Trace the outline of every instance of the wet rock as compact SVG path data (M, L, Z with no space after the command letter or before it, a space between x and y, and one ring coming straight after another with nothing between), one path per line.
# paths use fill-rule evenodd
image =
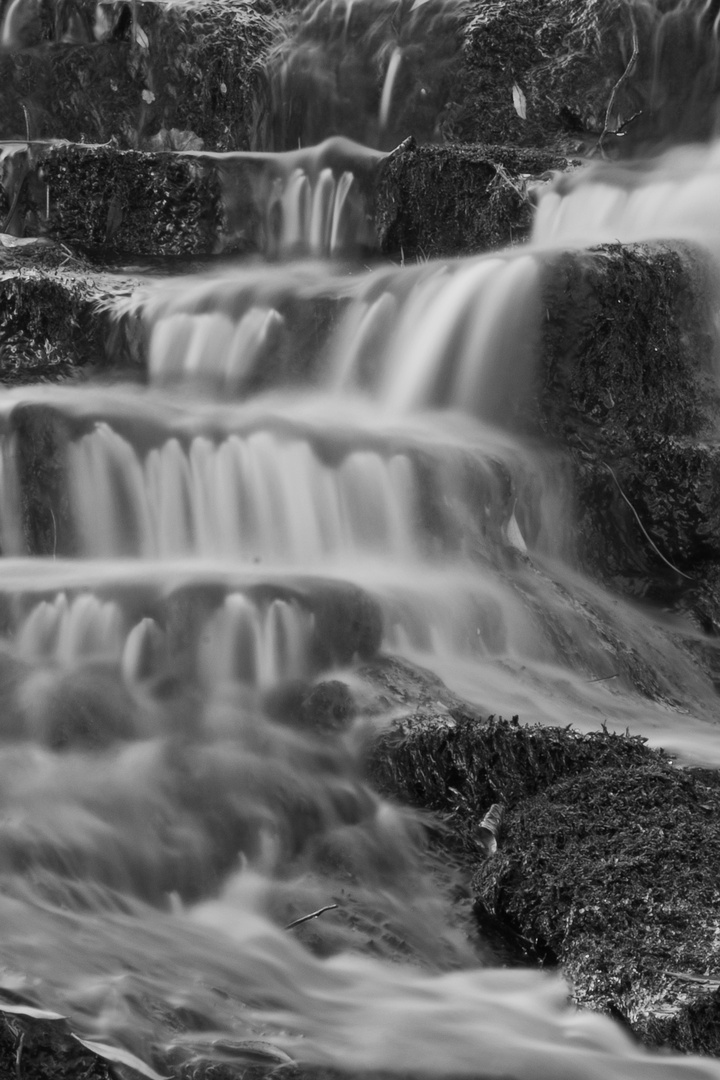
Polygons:
M375 657L381 646L383 629L381 612L376 600L361 589L347 584L343 584L333 588L319 588L313 591L311 603L315 619L316 639L316 657L320 669L335 666L343 666L358 660L369 660Z
M460 698L447 688L443 681L431 671L393 655L381 655L371 662L360 667L356 673L363 684L362 706L364 712L371 714L388 712L400 707L443 713L449 708L464 705Z
M523 941L528 955L561 965L579 1004L624 1018L638 1037L652 1045L667 1045L684 1051L718 1053L720 958L714 915L718 900L715 867L720 851L720 788L716 774L701 770L681 772L661 752L649 750L641 739L598 732L582 736L571 729L529 728L498 719L481 720L456 707L443 714L421 712L398 722L380 737L369 759L370 774L384 792L441 813L478 861L475 882L478 918L508 940ZM489 803L503 803L507 814L498 853L484 859L475 834Z
M110 1064L85 1048L75 1039L68 1023L64 1021L43 1021L9 1014L0 1018L0 1069L6 1077L16 1076L18 1069L22 1069L21 1075L28 1080L76 1080L81 1076L89 1080L109 1080L112 1074Z
M97 752L105 750L119 740L133 739L137 732L133 701L121 678L119 671L110 665L95 662L70 671L38 670L31 675L18 693L18 700L25 719L26 732L32 739L57 751L83 750Z
M0 151L0 221L14 237L17 249L37 236L36 248L50 239L105 264L122 259L172 260L215 255L260 255L267 257L328 254L331 234L334 254L359 255L376 249L371 217L372 192L379 158L355 151L347 140L329 141L316 158L310 150L303 162L267 155L222 155L158 148L153 151L122 150L113 144L88 146L57 141L16 143ZM300 196L291 179L300 168L317 188L317 173L332 170L335 192L346 170L354 177L338 217L333 217L334 195L324 209L318 205L303 229L298 222ZM188 269L186 263L170 264L173 269Z
M219 246L223 215L220 181L216 170L204 160L182 154L121 151L114 147L51 143L38 147L20 144L14 153L14 171L6 167L2 183L6 206L15 208L12 227L18 236L44 235L85 253L102 255L105 260L121 255L144 255L163 256L213 253Z
M41 3L38 24L23 35L14 35L6 25L6 49L0 57L0 139L55 138L102 144L113 138L123 148L196 149L204 144L214 149L248 149L253 119L253 64L275 36L277 21L269 5L239 3L164 6L148 2L97 5L93 0L78 0L61 8Z
M714 277L705 255L688 244L651 244L605 245L585 251L568 251L547 262L542 300L546 311L541 347L542 362L539 400L544 430L569 442L585 437L615 448L635 447L658 436L699 436L715 430L719 394L713 376L715 341L712 322Z
M375 225L379 249L385 254L409 260L478 253L515 243L528 238L532 223L531 189L534 183L550 171L568 168L567 158L541 151L489 145L455 146L419 146L409 139L398 150L387 157L379 166L375 197Z
M0 382L11 385L60 380L77 374L79 368L87 364L101 366L110 355L119 364L132 362L134 352L133 321L127 318L122 324L113 322L107 310L114 301L132 291L135 283L86 270L43 269L32 266L19 266L0 273Z
M509 810L508 839L502 855L481 865L475 881L479 897L497 916L507 920L540 947L549 948L558 956L579 1004L625 1017L633 1031L647 1043L695 1053L719 1054L720 1006L717 995L720 954L713 915L718 899L716 876L712 870L720 853L720 831L717 826L720 797L718 787L680 772L649 751L645 762L631 767L601 768L553 783L543 793Z
M623 738L605 732L583 735L572 730L521 726L516 718L508 722L500 718L479 718L461 704L442 709L425 707L396 722L379 736L369 761L370 774L381 790L434 810L449 812L462 830L474 830L492 802L511 806L551 785L556 779L602 767L629 767L645 761L648 752L640 739Z
M569 0L527 3L523 0L500 0L473 8L463 29L461 50L440 123L445 139L549 147L554 146L575 150L586 142L595 146L602 130L613 87L627 66L632 50L632 26L627 11L621 3L599 4Z
M352 693L347 684L339 680L326 680L314 686L301 702L299 710L299 718L303 726L315 729L323 733L333 733L345 731L352 723L357 713L357 707Z
M713 369L716 346L712 310L713 276L704 257L687 245L607 245L587 252L568 252L551 261L546 270L543 302L546 312L542 338L538 401L542 430L571 454L575 469L579 546L582 558L592 570L634 592L646 593L653 578L665 589L686 588L695 566L718 554L717 543L720 461L715 443L718 391Z
M720 89L713 10L693 5L628 5L619 0L603 3L557 0L527 3L523 0L496 0L492 3L471 7L462 31L462 44L438 125L446 140L498 142L620 157L666 141L687 142L712 138L716 130Z

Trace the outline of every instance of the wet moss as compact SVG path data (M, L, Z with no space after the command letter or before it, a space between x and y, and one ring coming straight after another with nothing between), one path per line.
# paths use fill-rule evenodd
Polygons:
M540 407L546 432L560 432L566 442L582 436L615 448L635 447L658 436L698 436L714 429L719 395L711 380L715 343L712 331L711 273L704 257L689 246L670 244L603 245L588 252L567 252L550 261L546 271L543 301L546 311L541 350L543 356Z
M712 324L711 273L704 259L692 247L657 245L608 245L586 253L566 253L551 262L546 271L543 302L545 308L537 402L542 429L571 455L575 472L579 550L590 569L634 592L643 594L657 586L676 591L687 582L672 566L693 576L693 566L716 554L717 511L720 457L714 443L719 395L713 373L716 345Z
M269 3L209 2L198 5L163 5L141 2L136 7L136 28L130 3L97 7L91 0L80 0L56 10L43 4L41 25L25 29L17 43L21 49L0 56L0 138L59 138L100 144L114 138L122 148L152 148L158 139L167 145L192 142L215 149L248 149L253 110L254 62L275 35L277 21Z
M218 248L223 215L220 182L215 170L200 160L172 154L141 154L94 147L63 146L50 149L43 154L38 170L48 193L50 212L46 224L47 235L60 239L83 251L109 257L126 254L166 255L211 253Z
M626 1021L643 1042L691 1052L720 1053L720 947L715 914L720 894L714 868L720 855L720 787L716 773L706 770L679 771L662 752L649 749L642 739L599 731L584 736L571 729L527 727L492 717L485 720L454 705L424 709L381 735L369 758L369 772L384 793L440 813L476 860L474 883L477 918L507 940L522 944L528 958L562 966L578 1003ZM498 854L483 858L475 832L488 807L497 801L507 808Z
M714 915L720 895L714 870L720 851L719 788L673 768L666 760L646 750L646 761L628 766L596 767L590 772L560 780L535 797L508 810L506 846L500 858L488 861L479 868L475 883L480 898L496 914L536 942L552 949L559 958L580 1004L625 1017L637 1035L647 1042L695 1052L720 1053L718 999L713 982L720 957Z
M87 1050L73 1037L67 1024L61 1021L40 1021L20 1016L0 1016L0 1074L6 1077L21 1077L25 1080L81 1080L113 1080L113 1073L109 1064Z
M419 146L410 140L380 164L375 193L375 227L380 249L384 254L407 259L439 257L478 253L521 241L529 235L532 222L532 210L529 191L532 181L549 170L567 168L567 160L557 155L514 147L482 145L457 147Z
M65 272L61 269L39 269L19 267L0 274L0 384L18 385L43 381L57 381L74 376L83 365L101 365L110 358L121 363L130 360L129 347L120 340L104 304L127 290L127 282L81 272Z
M440 124L447 141L483 141L575 151L598 142L613 86L623 73L631 54L631 24L624 4L610 0L585 0L579 5L573 0L501 0L474 10L464 30L462 50L452 89Z
M512 805L541 791L560 778L606 767L631 768L647 760L648 753L641 739L621 737L605 731L584 735L570 729L520 726L516 717L511 721L493 717L482 719L462 703L439 707L435 704L399 722L380 736L370 755L369 766L371 776L381 790L412 804L449 814L452 822L471 842L474 828L491 803L498 802Z

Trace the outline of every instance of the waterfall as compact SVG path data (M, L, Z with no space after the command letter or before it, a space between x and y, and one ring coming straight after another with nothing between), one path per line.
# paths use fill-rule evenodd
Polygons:
M663 615L615 596L583 573L577 548L573 481L567 463L537 424L535 382L548 274L559 249L615 240L682 239L720 251L717 202L718 144L631 163L604 163L554 179L540 196L531 244L481 256L401 266L362 260L371 247L371 173L384 154L328 132L335 129L384 147L408 117L440 113L448 65L457 61L459 1L312 0L298 17L297 41L284 40L267 61L258 149L243 153L183 152L216 170L226 227L217 241L220 269L148 278L113 314L138 316L146 369L133 385L89 377L59 386L23 386L0 393L0 922L4 931L0 988L63 1014L82 1037L118 1046L154 1066L263 1065L453 1077L511 1076L519 1080L630 1080L720 1077L712 1061L648 1054L607 1017L573 1009L560 975L493 966L448 919L448 895L429 878L424 818L379 796L362 772L369 738L415 706L373 686L367 671L389 655L419 667L428 689L423 705L454 725L436 677L483 713L519 714L522 722L634 732L695 762L719 766L715 689ZM19 0L6 6L0 37L9 46L18 36ZM1 152L15 168L28 147Z

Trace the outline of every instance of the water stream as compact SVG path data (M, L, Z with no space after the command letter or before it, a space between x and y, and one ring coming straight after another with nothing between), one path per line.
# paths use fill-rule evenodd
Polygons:
M571 481L562 459L519 425L536 357L542 269L551 249L608 240L684 238L711 245L720 237L715 195L718 147L560 180L540 199L534 243L485 257L398 267L341 262L368 240L361 183L348 162L359 153L341 140L292 154L217 155L236 236L248 205L258 214L267 263L147 282L115 314L140 320L147 348L146 382L27 387L0 394L0 923L3 928L0 985L68 1015L82 1035L123 1046L161 1069L169 1059L284 1060L347 1069L558 1080L720 1076L713 1062L646 1055L608 1019L574 1011L560 978L480 965L476 951L448 922L446 903L424 873L416 818L378 798L361 776L367 717L337 734L291 722L297 693L328 677L344 678L362 701L358 664L386 652L426 666L479 708L532 722L634 731L690 760L720 765L716 691L681 645L697 632L674 617L613 596L583 574L574 548ZM376 129L389 132L409 52L425 16L417 0L396 35L373 47L386 71ZM303 935L282 930L291 919L331 902L339 907ZM284 54L269 85L275 100L303 57ZM250 163L256 171L249 204L236 175ZM337 27L339 6L324 4L315 13ZM341 10L344 34L362 4Z

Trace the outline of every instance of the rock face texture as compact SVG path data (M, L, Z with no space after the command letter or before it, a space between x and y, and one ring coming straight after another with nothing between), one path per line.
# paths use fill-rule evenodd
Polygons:
M478 253L506 246L527 239L532 225L531 189L534 182L568 166L567 159L546 152L491 145L446 146L419 146L411 141L392 154L379 166L375 192L375 226L380 252L409 260Z
M712 322L714 277L704 254L682 245L618 246L560 255L547 277L539 397L541 423L545 431L571 450L576 467L581 542L585 557L593 567L631 587L632 578L655 579L660 588L685 587L694 576L693 566L717 555L718 391L714 371L715 343Z
M17 5L5 4L4 51L0 58L0 139L60 139L100 144L112 139L122 148L157 150L197 149L206 144L214 149L247 149L250 143L253 117L253 64L277 33L278 20L270 6L243 2L161 5L149 2L101 4L83 0L62 7L42 2Z
M476 915L491 937L501 938L518 958L531 956L546 966L562 965L579 1004L607 1012L624 1021L642 1041L689 1052L719 1054L718 969L720 958L714 913L719 897L714 869L720 837L715 824L720 808L720 790L716 772L680 772L662 754L646 748L640 740L599 732L585 737L565 729L529 728L495 718L484 720L451 703L442 710L428 708L396 724L373 749L370 772L384 791L442 813L479 861L474 881ZM482 859L477 829L492 803L505 804L506 813L497 853Z

